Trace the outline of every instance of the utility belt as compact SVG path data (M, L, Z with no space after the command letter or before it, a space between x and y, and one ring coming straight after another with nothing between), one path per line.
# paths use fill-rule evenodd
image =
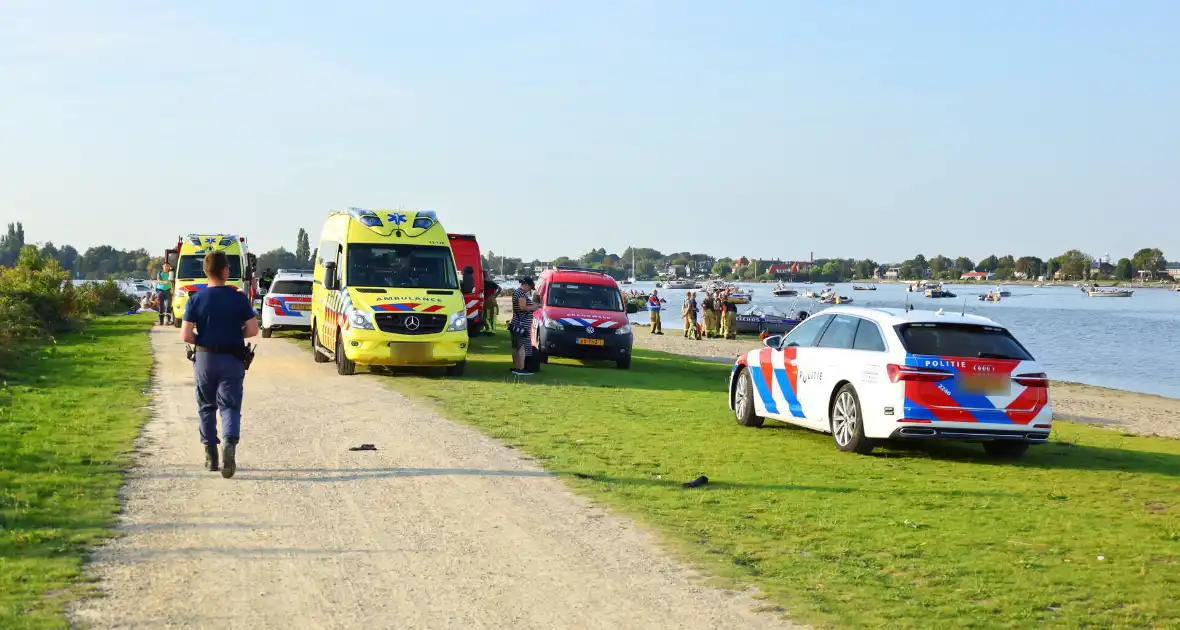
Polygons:
M190 361L195 362L196 353L200 352L212 354L227 355L232 356L242 361L244 365L244 369L248 370L255 356L255 347L252 343L239 346L192 346L186 345L186 353L187 357Z

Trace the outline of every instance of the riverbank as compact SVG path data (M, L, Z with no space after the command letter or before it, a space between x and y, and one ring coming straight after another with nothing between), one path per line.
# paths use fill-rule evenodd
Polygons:
M1180 438L1180 399L1171 398L1075 383L1054 381L1051 385L1051 397L1055 419L1095 425L1140 435ZM635 342L637 347L728 363L741 352L760 346L760 341L753 339L726 340L722 339L705 339L698 341L683 338L681 331L670 330L663 336L653 336L644 328L636 327Z
M130 462L129 453L147 415L145 391L152 365L147 334L150 316L100 318L91 322L84 331L59 336L55 344L29 350L0 387L0 628L40 630L69 627L63 613L66 604L88 592L90 587L78 582L83 562L94 545L111 536L119 506L118 491Z

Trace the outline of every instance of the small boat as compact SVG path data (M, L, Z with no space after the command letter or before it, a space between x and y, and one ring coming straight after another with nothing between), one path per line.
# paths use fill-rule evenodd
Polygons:
M773 295L777 297L792 297L798 295L798 291L788 285L780 283L775 285L772 291Z
M737 314L737 333L742 334L757 334L763 332L774 334L784 334L790 331L809 315L806 311L799 311L796 316L789 316L772 307L754 306L745 312Z
M802 297L807 298L814 299L820 296L812 290L807 289L802 293Z
M852 289L859 291L874 291L878 288L874 285L854 285Z
M635 282L635 278L633 277L629 277L625 279L624 279L621 284L624 285L631 285Z
M849 297L830 294L819 299L819 302L823 304L851 304L854 300Z
M980 301L991 302L997 302L1001 300L1003 296L1000 292L996 291L989 291L988 293L979 295L978 298Z
M835 285L834 283L828 282L830 283L825 283L824 286L829 287L834 287Z
M940 287L933 287L925 289L924 296L928 298L953 298L957 295Z
M1132 297L1134 290L1107 289L1101 289L1093 288L1085 291L1089 297Z
M696 283L689 281L671 281L664 283L664 288L671 290L692 290L696 288Z
M752 292L736 292L728 295L725 301L729 304L740 305L749 304L752 300Z
M1000 297L1011 297L1011 292L1004 288L1001 284L1001 286L997 288L994 292Z

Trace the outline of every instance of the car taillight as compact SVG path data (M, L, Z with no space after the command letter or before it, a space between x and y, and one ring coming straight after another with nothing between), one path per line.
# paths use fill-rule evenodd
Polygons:
M275 298L266 298L266 305L271 307L275 307L279 306L279 300Z
M1029 373L1014 376L1013 380L1020 385L1027 387L1048 387L1049 383L1046 373Z
M949 379L953 377L952 373L941 370L893 364L888 364L886 370L890 381L895 383L903 381L932 382L936 382Z

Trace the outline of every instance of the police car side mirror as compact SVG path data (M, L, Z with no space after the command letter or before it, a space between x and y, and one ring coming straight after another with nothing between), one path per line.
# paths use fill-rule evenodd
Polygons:
M335 262L326 262L324 265L324 286L326 290L334 291L339 289L339 283L337 275L337 268Z
M463 269L460 287L461 294L470 294L474 289L475 282L474 277L474 270L472 266L465 266Z
M767 347L774 349L778 349L780 346L783 338L782 335L771 335L766 338L763 343Z

